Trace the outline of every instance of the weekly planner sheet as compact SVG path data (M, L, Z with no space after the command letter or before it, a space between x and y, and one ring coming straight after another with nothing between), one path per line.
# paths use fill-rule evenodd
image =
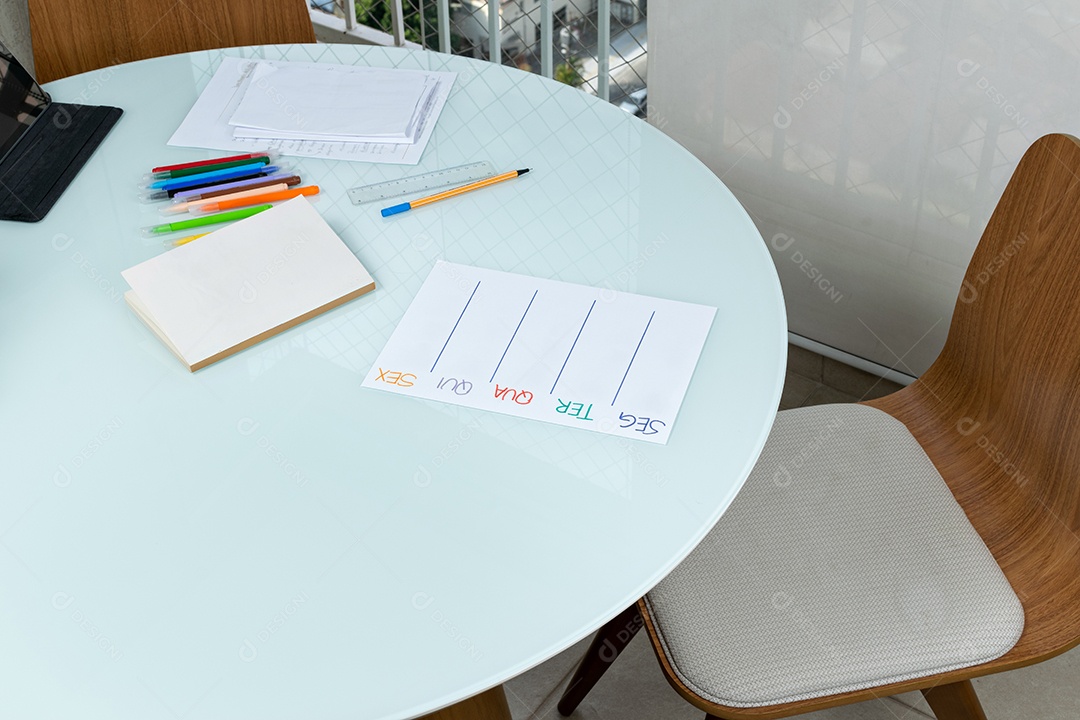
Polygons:
M666 443L714 317L715 308L438 261L363 382L365 387L658 443Z

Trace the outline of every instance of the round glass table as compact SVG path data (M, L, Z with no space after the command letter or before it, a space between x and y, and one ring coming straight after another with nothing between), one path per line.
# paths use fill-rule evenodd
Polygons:
M314 44L235 49L147 60L57 81L48 88L57 100L120 106L126 113L44 222L0 226L0 577L0 703L6 716L76 720L286 720L394 720L500 695L499 685L582 639L637 600L688 554L728 507L755 462L774 418L785 370L786 324L780 285L762 239L740 204L706 167L655 128L575 89L513 69L438 53ZM157 209L138 200L136 182L151 166L229 154L165 145L224 55L456 71L458 78L419 166L405 166L290 158L293 167L324 190L315 207L376 278L376 291L192 375L125 307L120 272L164 250L137 230L158 220ZM360 383L437 259L714 306L719 309L667 445L657 445L368 390ZM487 159L498 169L533 168L529 176L391 218L347 200L348 188Z

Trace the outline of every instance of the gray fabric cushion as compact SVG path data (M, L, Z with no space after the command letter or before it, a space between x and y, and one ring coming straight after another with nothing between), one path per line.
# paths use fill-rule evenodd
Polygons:
M666 655L684 685L715 704L738 707L770 705L851 691L974 665L1001 656L1016 643L1023 629L1023 609L1009 583L926 454L903 424L881 411L857 405L830 405L780 412L757 466L720 522L686 560L645 598Z

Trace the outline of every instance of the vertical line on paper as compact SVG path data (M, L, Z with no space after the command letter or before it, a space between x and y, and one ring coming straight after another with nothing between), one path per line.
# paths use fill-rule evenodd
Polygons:
M595 299L591 305L568 353L548 395L553 394L555 388L559 380L576 345L596 303Z
M538 291L537 289L533 294L510 339L504 351L489 380L489 383L493 381L494 377L502 363L523 322L537 295Z
M443 345L429 372L433 372L436 366L458 326L477 290L481 281L478 281L465 305L462 310L449 335Z
M611 403L613 407L619 395L638 352L639 351L645 336L655 315L655 309L649 319L641 336L620 383Z

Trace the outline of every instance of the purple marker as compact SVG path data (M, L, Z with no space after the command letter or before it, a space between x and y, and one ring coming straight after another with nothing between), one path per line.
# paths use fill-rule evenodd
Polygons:
M286 172L267 175L226 183L176 192L173 196L174 201L187 201L204 199L239 191L283 183L290 186L299 185L301 181L300 176ZM149 195L143 195L144 200L151 201L164 198L160 198Z

